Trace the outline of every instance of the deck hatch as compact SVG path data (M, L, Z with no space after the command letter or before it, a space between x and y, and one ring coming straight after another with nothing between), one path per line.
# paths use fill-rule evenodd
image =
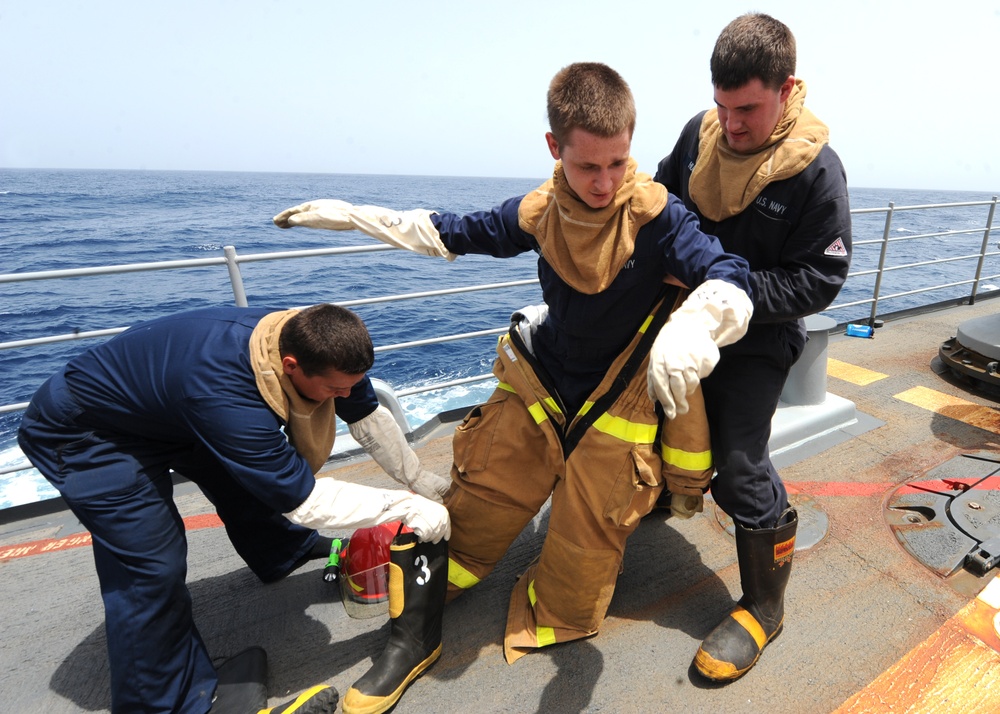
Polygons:
M949 577L963 568L980 577L1000 563L1000 455L989 453L976 453L954 458L898 488L886 504L886 519L896 539L911 556L942 577Z

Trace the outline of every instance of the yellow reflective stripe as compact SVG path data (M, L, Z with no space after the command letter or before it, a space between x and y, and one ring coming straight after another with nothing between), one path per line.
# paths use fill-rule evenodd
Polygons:
M639 329L639 333L645 333L645 332L655 316L655 314L650 314L643 323Z
M541 404L537 402L526 407L538 425L548 419L548 416Z
M388 565L389 572L388 579L389 611L390 618L395 619L401 614L405 606L404 575L401 567L395 563L390 561Z
M703 471L713 466L711 450L699 452L690 452L668 446L661 443L661 452L662 460L666 463L688 471Z
M594 428L601 432L626 442L638 444L651 444L655 441L657 425L643 424L630 421L622 417L612 416L606 413L600 416L593 424Z
M298 696L294 701L287 705L281 706L280 714L290 714L297 711L315 695L324 690L329 688L329 685L322 684L320 685L315 685ZM270 708L259 710L258 714L271 714L275 711L276 707L270 707Z
M548 397L543 400L545 404L549 406L550 410L555 413L561 413L557 403L553 398ZM498 387L503 390L517 394L516 389L508 383L503 382L499 382ZM529 410L543 408L537 403L529 407ZM546 417L543 415L540 419L539 416L535 416L536 422L544 421ZM534 410L531 414L535 415Z
M536 638L538 647L548 646L556 643L555 633L553 627L536 626ZM534 579L528 583L528 592L529 602L534 610L537 600L534 588Z
M595 404L593 401L586 401L578 412L578 416L582 416L586 415L589 411Z
M468 589L479 583L480 579L455 561L449 557L448 564L448 582L462 589Z
M753 616L746 610L742 606L738 606L735 610L731 612L731 616L749 633L756 643L758 650L762 649L766 644L768 640L767 636L761 626Z

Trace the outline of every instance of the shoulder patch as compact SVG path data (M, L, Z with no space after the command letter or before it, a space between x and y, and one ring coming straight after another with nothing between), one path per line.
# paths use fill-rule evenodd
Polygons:
M843 257L848 255L847 251L841 238L839 237L824 250L824 255Z

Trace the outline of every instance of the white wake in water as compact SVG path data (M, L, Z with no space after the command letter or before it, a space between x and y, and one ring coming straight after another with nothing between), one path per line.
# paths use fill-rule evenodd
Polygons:
M485 401L495 386L495 380L454 387L444 390L405 397L399 400L411 429L415 429L440 413ZM0 509L26 504L57 497L58 493L35 468L0 474ZM0 470L28 463L17 445L0 451ZM338 433L346 430L338 429Z

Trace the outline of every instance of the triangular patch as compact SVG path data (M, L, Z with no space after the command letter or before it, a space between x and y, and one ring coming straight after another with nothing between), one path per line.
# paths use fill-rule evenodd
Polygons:
M839 237L824 250L824 255L831 256L837 256L844 257L848 254L842 239Z

